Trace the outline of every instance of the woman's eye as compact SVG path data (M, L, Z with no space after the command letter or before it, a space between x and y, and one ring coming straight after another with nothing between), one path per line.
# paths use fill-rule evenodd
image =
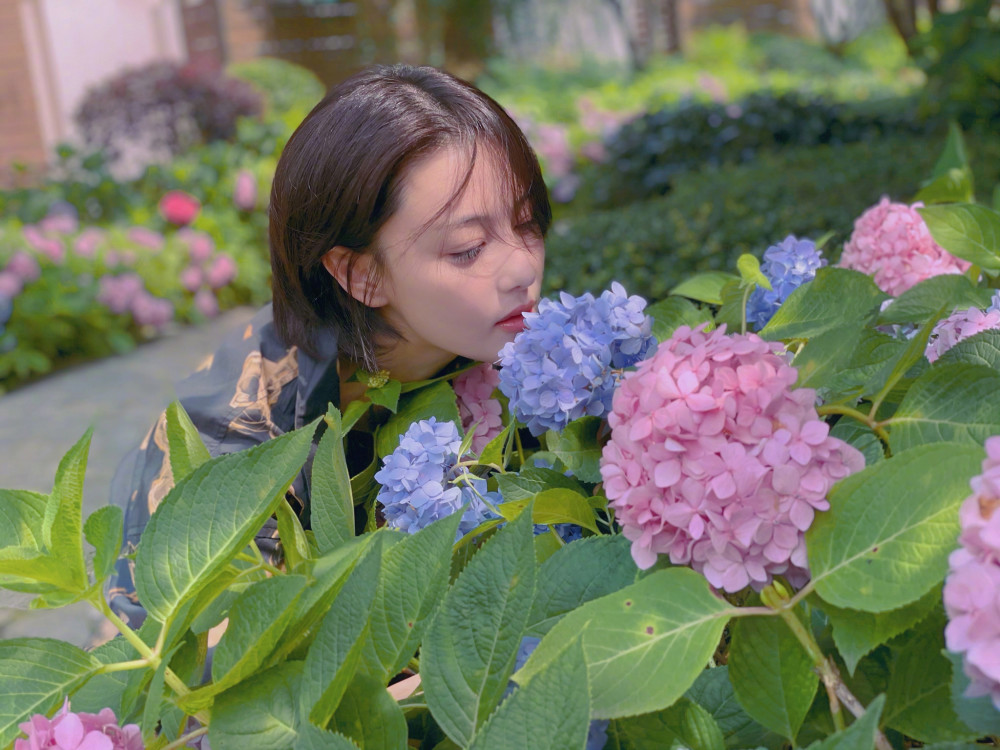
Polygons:
M483 250L485 245L481 243L462 252L450 254L449 257L454 263L461 265L469 264L475 260Z

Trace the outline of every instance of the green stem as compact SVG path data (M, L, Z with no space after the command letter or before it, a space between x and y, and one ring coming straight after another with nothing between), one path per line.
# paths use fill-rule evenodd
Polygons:
M208 727L200 727L170 743L162 748L162 750L174 750L185 747L190 741L208 733Z
M841 731L846 727L836 689L836 683L840 679L832 674L830 663L820 649L814 638L799 619L794 609L783 607L777 611L781 617L803 647L813 662L814 667L819 674L827 691L830 705L830 711L836 731Z
M419 673L420 667L419 659L413 656L408 663L408 667L415 673Z
M520 463L520 468L523 469L524 468L525 460L524 451L522 443L519 432L515 425L514 432L514 436Z
M872 414L866 414L849 406L837 404L825 404L817 407L817 412L821 417L832 413L850 417L860 422L869 428L879 439L883 444L886 457L891 457L891 453L888 434L885 429L885 423L877 421Z
M103 665L97 670L96 674L102 674L139 669L148 668L150 665L146 659L135 660L113 663Z
M554 524L546 524L550 532L556 539L560 547L565 546L565 542L561 538L557 532Z
M741 333L745 335L747 331L748 324L747 319L747 306L749 297L755 288L754 284L748 284L744 293L741 308L742 319L741 320Z

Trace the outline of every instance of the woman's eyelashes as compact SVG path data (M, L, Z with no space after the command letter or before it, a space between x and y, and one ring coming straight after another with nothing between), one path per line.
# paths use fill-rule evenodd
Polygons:
M454 263L458 265L468 265L475 261L485 247L485 243L481 242L476 245L461 252L449 254L449 259Z

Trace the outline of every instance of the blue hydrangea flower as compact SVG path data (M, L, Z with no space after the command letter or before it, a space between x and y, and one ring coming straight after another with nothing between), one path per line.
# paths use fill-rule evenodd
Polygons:
M542 299L537 313L525 314L526 328L500 351L500 389L509 399L512 412L536 437L549 429L560 430L571 421L584 416L601 416L610 411L613 393L623 370L648 356L656 344L651 332L652 321L643 311L647 302L637 295L629 296L621 285L616 282L596 299L589 292L577 298L562 292L558 302Z
M770 246L764 253L761 270L771 283L772 291L758 287L750 296L747 307L747 320L758 330L764 327L780 306L796 288L813 279L818 269L827 263L811 239L798 240L794 235L789 235L779 244Z
M572 523L562 523L554 524L554 531L565 544L582 538L582 527ZM533 532L536 536L549 532L549 526L542 524L533 524Z
M486 492L486 480L475 477L464 467L456 467L462 439L455 424L451 421L439 422L433 417L413 423L400 439L400 445L384 461L383 468L374 475L381 486L376 500L382 504L387 525L413 534L435 521L457 512L463 513L456 540L490 518L496 517L482 498L494 504L502 502L499 493Z

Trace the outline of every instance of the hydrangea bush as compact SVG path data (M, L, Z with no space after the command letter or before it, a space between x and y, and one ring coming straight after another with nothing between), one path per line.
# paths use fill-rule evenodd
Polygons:
M617 285L601 294L546 301L503 355L497 377L477 365L428 382L403 384L371 375L364 398L327 414L316 445L317 422L240 453L211 458L178 404L167 409L174 487L154 513L133 559L137 592L149 616L136 632L109 610L101 590L121 549L121 510L111 505L82 520L81 489L90 433L68 451L50 494L0 489L0 509L8 530L0 556L0 586L34 595L36 607L86 600L108 617L122 635L89 651L43 637L0 640L0 746L124 746L140 731L144 747L283 748L769 748L956 748L1000 735L997 605L1000 486L1000 329L986 324L1000 275L1000 212L949 193L957 151L953 142L914 211L935 244L957 261L889 296L869 272L812 261L811 278L787 254L809 243L788 239L768 258L741 257L736 271L693 277L650 306ZM378 408L374 464L354 477L348 473L342 437L371 408ZM306 528L286 499L286 488L311 456L311 508ZM857 230L905 255L927 247L922 231L870 233L868 216ZM285 556L280 568L264 560L251 540L275 514ZM782 300L764 322L747 309L758 289L781 292ZM228 627L211 653L207 633L225 621ZM96 737L83 716L106 716Z

